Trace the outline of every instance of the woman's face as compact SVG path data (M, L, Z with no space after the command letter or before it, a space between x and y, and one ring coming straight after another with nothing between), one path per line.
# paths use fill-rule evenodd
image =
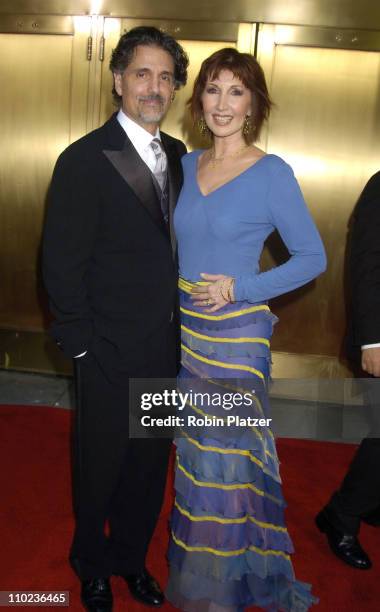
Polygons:
M204 90L201 99L205 120L209 128L216 137L226 137L242 131L245 117L252 114L252 95L250 90L229 70L222 70L219 74L217 78L208 79Z

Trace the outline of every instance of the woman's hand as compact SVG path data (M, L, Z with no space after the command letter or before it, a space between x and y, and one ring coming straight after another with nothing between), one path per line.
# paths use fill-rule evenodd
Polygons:
M198 306L205 307L205 312L210 313L215 312L227 304L234 302L233 286L234 280L232 277L220 274L216 275L203 273L199 276L204 280L208 282L208 285L200 286L195 287L192 291L192 298L194 305Z

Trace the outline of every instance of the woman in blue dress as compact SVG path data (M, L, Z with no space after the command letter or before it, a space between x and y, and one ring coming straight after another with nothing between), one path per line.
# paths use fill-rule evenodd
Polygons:
M190 102L193 117L212 140L211 148L192 152L183 158L184 185L174 214L179 253L182 362L179 387L189 395L185 410L181 413L182 427L176 441L176 497L172 515L169 552L170 574L166 597L178 608L191 612L240 612L252 606L269 611L305 612L315 601L308 585L295 580L290 557L293 550L284 519L284 506L276 450L270 423L266 386L270 372L270 339L275 318L266 303L270 299L304 285L325 270L326 262L323 246L291 168L278 156L264 152L254 145L271 105L262 69L253 56L227 48L215 53L203 62ZM276 228L290 253L288 262L260 273L259 262L265 240Z

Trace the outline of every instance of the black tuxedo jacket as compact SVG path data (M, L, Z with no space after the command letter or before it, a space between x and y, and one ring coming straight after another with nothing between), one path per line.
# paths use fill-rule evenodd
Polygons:
M93 354L113 379L119 375L136 377L167 376L160 351L171 328L177 300L177 271L174 234L172 224L174 207L182 184L182 170L180 158L187 150L182 142L161 132L161 136L168 160L170 234L164 222L150 171L138 154L117 120L115 115L101 127L69 146L59 157L53 175L48 198L48 205L43 244L43 274L55 320L52 326L52 334L67 356L72 358L84 351Z
M358 357L361 345L380 342L380 172L377 172L366 185L359 199L354 212L351 243L350 262L351 300L351 341Z

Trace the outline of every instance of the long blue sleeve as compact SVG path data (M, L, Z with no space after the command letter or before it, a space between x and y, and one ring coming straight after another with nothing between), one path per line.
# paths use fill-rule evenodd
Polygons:
M245 300L251 302L264 301L293 290L307 283L320 274L326 269L326 254L321 239L306 205L298 184L290 167L285 163L277 167L268 192L267 201L269 208L272 225L279 233L290 254L289 260L285 263L265 272L259 273L243 274L235 279L235 297L237 301Z

